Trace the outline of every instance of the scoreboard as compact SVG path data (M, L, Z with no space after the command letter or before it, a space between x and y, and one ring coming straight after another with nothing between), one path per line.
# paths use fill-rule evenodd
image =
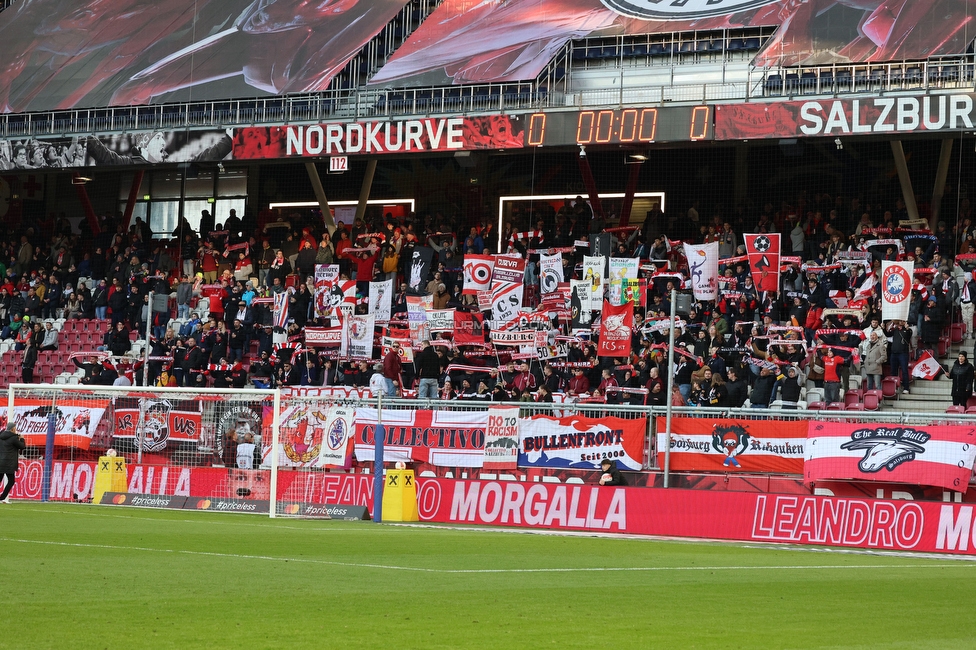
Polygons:
M523 116L526 146L549 146L623 144L647 144L663 142L685 142L713 139L713 107L706 105L694 106L654 107L551 112L541 112Z

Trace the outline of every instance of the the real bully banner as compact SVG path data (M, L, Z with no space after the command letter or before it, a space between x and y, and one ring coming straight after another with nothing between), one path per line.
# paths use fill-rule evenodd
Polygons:
M804 447L807 431L807 421L786 421L723 419L709 419L689 417L672 417L670 442L667 438L665 417L658 417L657 422L658 465L664 467L664 450L670 445L670 468L677 471L764 472L799 474L803 472Z
M811 483L824 480L860 480L942 487L948 490L963 492L967 491L976 455L976 429L969 426L921 426L894 424L831 422L810 421L809 426L804 467L804 483Z
M643 446L647 423L646 418L628 419L609 417L600 419L572 416L560 418L539 415L519 420L519 467L555 467L597 470L603 459L615 460L620 469L638 470L642 468Z

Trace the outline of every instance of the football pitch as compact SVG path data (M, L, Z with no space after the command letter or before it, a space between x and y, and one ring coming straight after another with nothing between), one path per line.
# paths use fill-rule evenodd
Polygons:
M753 545L534 534L463 528L264 518L257 516L20 502L0 507L0 648L274 648L309 647L418 648L922 648L976 648L976 562L942 557L856 553Z

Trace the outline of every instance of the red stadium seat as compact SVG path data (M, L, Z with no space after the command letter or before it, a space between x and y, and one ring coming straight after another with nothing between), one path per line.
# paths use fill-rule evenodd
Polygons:
M850 389L845 393L844 400L845 405L849 405L859 403L861 402L862 395L862 391L859 389Z
M958 405L954 405L946 408L946 413L954 413L961 414L966 412L966 408L962 406Z
M882 383L882 393L884 398L893 398L898 394L899 380L897 376L888 376L883 378Z
M840 411L845 410L845 404L842 402L832 402L827 405L826 410L835 410Z
M864 411L866 406L862 403L851 403L847 404L845 410L850 411Z
M950 347L950 342L948 336L940 336L938 343L938 357L943 358L947 355Z
M815 411L818 410L823 410L825 406L824 402L820 401L816 401L808 403L807 410Z
M976 407L967 407L965 411L966 414L976 414Z
M865 410L874 411L879 410L881 400L876 391L868 391L863 398L863 402Z
M953 323L950 328L950 339L952 343L958 343L963 340L964 332L964 324L960 322L961 323Z
M966 406L967 408L972 407L976 407L976 395L975 395L968 397Z

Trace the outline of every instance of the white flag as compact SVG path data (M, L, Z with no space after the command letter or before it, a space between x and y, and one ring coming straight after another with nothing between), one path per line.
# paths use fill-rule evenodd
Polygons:
M389 323L391 316L393 289L393 280L385 280L387 281L373 282L369 282L369 297L368 312L374 315L376 323Z
M907 320L910 306L914 265L912 261L900 262L882 261L881 291L882 295L882 317L883 321L896 320Z
M563 273L562 256L561 252L553 255L540 254L540 281L542 294L551 294L557 290L557 285L564 281Z
M719 247L718 241L704 244L683 244L685 254L688 262L690 275L690 283L696 300L713 300L717 299Z

